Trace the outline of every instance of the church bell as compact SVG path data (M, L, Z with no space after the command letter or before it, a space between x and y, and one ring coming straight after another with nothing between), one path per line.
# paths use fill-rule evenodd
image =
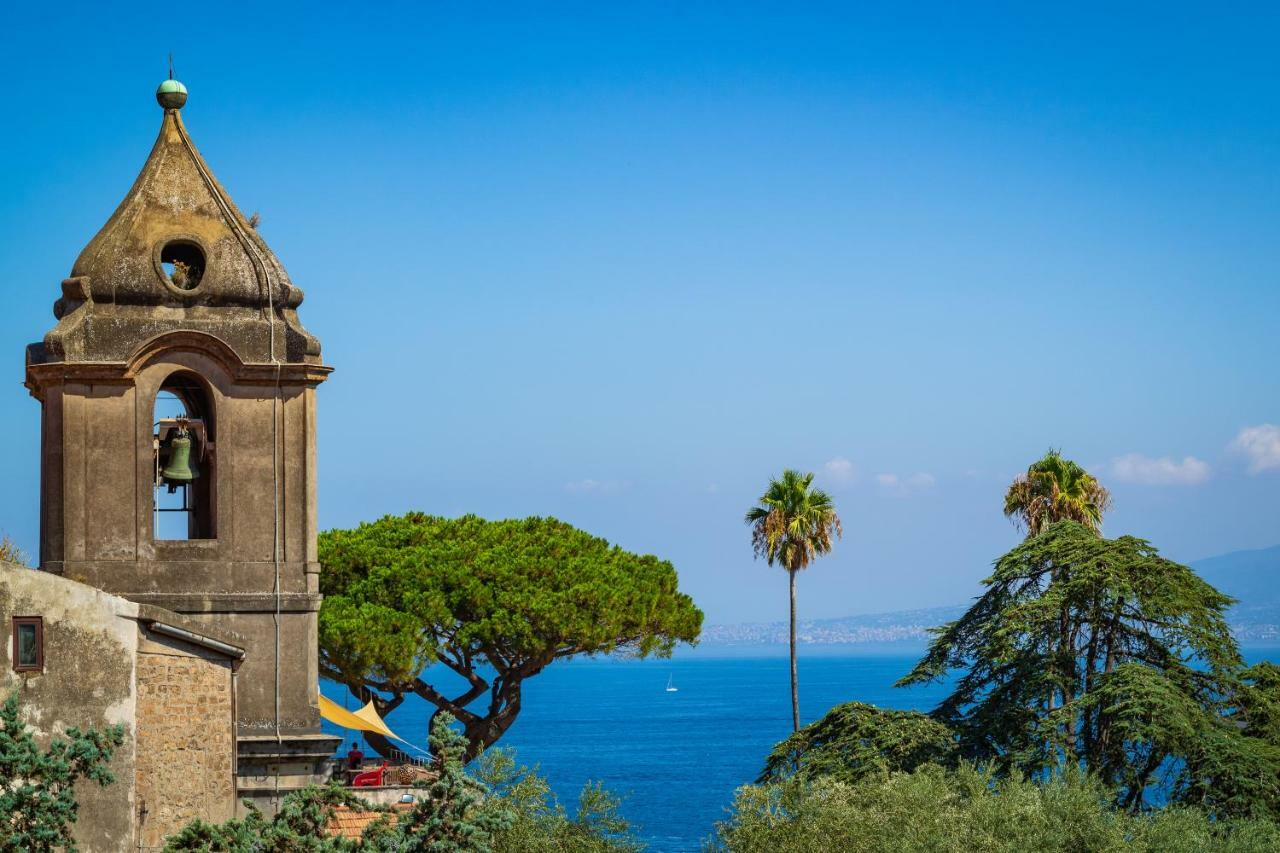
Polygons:
M174 491L178 485L185 485L198 478L198 471L192 464L191 456L193 443L188 430L184 427L180 427L169 443L169 454L167 463L161 472L161 476L168 486L170 493Z

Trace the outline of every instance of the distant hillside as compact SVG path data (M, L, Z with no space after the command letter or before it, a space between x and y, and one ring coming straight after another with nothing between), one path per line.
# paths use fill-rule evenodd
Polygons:
M1194 562L1190 564L1206 581L1241 601L1228 613L1233 630L1239 642L1280 644L1280 545L1265 549L1234 552ZM803 644L900 643L918 645L929 639L928 628L959 618L968 605L950 606L829 619L801 621L797 628L798 641ZM788 642L788 623L776 622L710 626L703 631L702 642L709 645L761 645L784 644Z
M1238 641L1249 643L1269 642L1280 643L1280 545L1269 548L1249 551L1240 551L1196 561L1190 564L1205 580L1220 590L1238 599L1239 603L1228 614Z
M910 642L918 645L929 638L928 628L956 619L966 610L964 605L943 607L817 620L803 620L797 626L798 642L806 644L838 644ZM715 645L755 645L787 643L789 639L787 622L711 625L702 632L702 643Z

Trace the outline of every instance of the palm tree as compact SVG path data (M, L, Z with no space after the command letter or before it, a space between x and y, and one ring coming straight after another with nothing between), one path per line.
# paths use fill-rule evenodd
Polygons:
M796 641L796 574L817 557L831 552L833 539L842 535L842 526L829 493L811 487L814 476L787 469L779 479L771 479L767 490L746 514L745 522L752 526L752 545L756 557L764 557L770 565L781 565L789 574L790 616L790 659L791 693L794 731L798 731L800 727Z
M1064 458L1059 450L1052 449L1013 480L1006 494L1004 514L1026 530L1028 541L1056 522L1067 520L1079 523L1100 536L1103 515L1111 505L1110 492L1082 467L1073 461ZM1054 664L1060 682L1049 695L1049 709L1057 708L1059 693L1063 705L1069 700L1070 665ZM1058 649L1068 649L1070 645L1069 628L1070 616L1065 604L1059 618ZM1051 572L1052 582L1058 582L1065 570L1061 567L1054 567ZM1069 739L1074 738L1074 733L1068 732Z
M1005 497L1004 514L1025 530L1029 540L1057 521L1073 520L1100 534L1103 514L1110 508L1111 494L1090 474L1078 464L1063 457L1059 450L1052 449L1012 482Z

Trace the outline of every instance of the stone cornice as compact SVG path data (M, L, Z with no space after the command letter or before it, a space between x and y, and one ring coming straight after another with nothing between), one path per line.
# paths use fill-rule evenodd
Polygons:
M92 362L58 361L27 364L25 385L35 397L40 398L44 388L69 381L127 385L132 384L138 372L157 358L179 352L194 352L209 358L222 366L233 381L239 384L272 386L279 384L316 386L325 380L334 368L320 364L291 362L271 363L245 363L232 348L216 336L194 330L178 330L157 335L138 346L125 362Z

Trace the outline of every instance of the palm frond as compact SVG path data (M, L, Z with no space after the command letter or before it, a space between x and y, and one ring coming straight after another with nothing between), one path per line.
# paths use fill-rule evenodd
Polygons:
M1005 495L1004 514L1027 533L1028 538L1035 537L1056 521L1068 520L1077 522L1100 535L1103 517L1111 503L1110 493L1083 467L1063 457L1058 449L1050 449L1043 457L1014 479Z
M765 558L770 565L778 564L790 571L803 569L816 558L831 551L834 538L842 536L842 525L829 494L811 486L815 475L786 468L781 476L770 480L769 486L759 499L759 503L746 512L744 519L752 528L752 546L756 556Z

